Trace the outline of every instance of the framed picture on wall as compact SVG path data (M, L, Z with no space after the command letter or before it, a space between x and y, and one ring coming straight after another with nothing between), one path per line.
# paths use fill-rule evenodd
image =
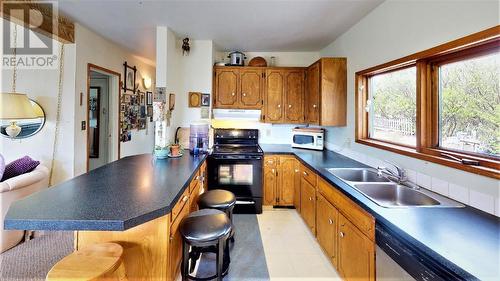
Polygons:
M137 70L135 66L132 67L125 62L124 65L124 79L125 81L123 89L126 91L130 91L135 92L136 86L136 82L135 84L136 78L136 72Z
M201 106L207 107L210 106L210 94L204 93L201 96Z
M151 91L147 91L146 94L146 105L150 106L151 105L153 104L153 93Z

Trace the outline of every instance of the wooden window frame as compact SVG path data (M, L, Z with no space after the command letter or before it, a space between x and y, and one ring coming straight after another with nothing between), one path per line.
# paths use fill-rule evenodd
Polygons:
M493 178L500 179L500 158L453 150L439 147L438 106L438 66L499 51L500 47L500 25L499 25L412 55L408 56L361 71L355 73L355 142L401 154L426 161L432 162L465 171ZM369 95L368 90L368 84L369 78L375 75L402 69L416 65L417 116L416 129L416 147L408 146L370 138L368 132L368 114L365 109ZM479 166L467 165L442 155L445 153L463 159L471 159L479 162Z

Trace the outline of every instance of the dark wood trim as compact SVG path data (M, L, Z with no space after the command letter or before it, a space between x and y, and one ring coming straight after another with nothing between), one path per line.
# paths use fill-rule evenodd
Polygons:
M28 8L40 11L43 18L42 24L36 28L33 28L32 31L36 32L55 39L63 43L75 43L75 30L74 23L66 17L62 16L57 13L57 32L54 32L52 26L49 22L53 21L53 12L45 6L52 3L34 3L30 1L19 1L19 3L13 3L12 1L7 4L11 7L14 7L18 5L20 9L24 9ZM37 23L30 24L30 20L31 18L25 15L22 19L10 14L10 9L4 9L5 3L0 3L1 14L4 19L8 21L14 21L14 23L24 26L37 26Z
M469 172L493 178L500 179L500 161L498 157L493 157L460 151L455 151L439 147L438 111L439 107L439 66L445 64L492 53L500 51L500 25L438 46L412 55L357 72L355 78L355 139L358 143L397 153ZM403 69L415 65L417 69L416 81L417 97L416 147L412 147L369 138L368 131L368 115L365 110L366 103L368 96L368 79L375 75ZM442 155L445 153L456 157L477 160L480 166L466 165Z
M120 107L122 90L121 87L121 74L118 72L90 63L87 63L87 80L86 115L87 136L86 151L86 171L89 172L89 154L90 150L89 127L89 113L88 111L89 105L90 85L91 79L90 75L92 70L96 70L112 75L117 76L117 85L116 85L118 92L118 102L117 113L118 111L117 134L118 144L117 159L121 159L121 147L120 132L121 120ZM108 92L108 100L111 95ZM110 118L111 121L111 115Z
M400 154L422 160L427 161L446 166L457 169L476 174L497 179L500 179L500 173L498 169L491 168L483 166L477 166L465 165L451 159L446 158L441 156L419 152L415 149L410 148L387 143L380 141L368 139L359 139L355 142L365 145L381 149Z

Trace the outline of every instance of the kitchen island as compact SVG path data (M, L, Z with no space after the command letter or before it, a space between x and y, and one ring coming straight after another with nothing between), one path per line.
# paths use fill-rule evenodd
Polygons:
M124 263L129 280L174 280L179 270L182 242L178 228L179 224L183 217L196 208L196 198L205 189L205 155L194 157L187 152L182 157L174 159L156 160L149 154L126 157L55 186L27 197L12 204L5 218L5 229L38 230L68 230L75 231L75 251L90 244L112 241L120 243L124 249Z
M182 158L154 162L149 154L125 158L34 195L13 204L7 215L5 227L10 229L78 230L75 239L77 248L92 243L108 241L117 241L124 246L128 258L127 269L129 276L146 280L165 280L171 277L178 268L177 258L179 237L176 230L180 218L189 211L179 206L187 194L197 194L191 186L199 170L204 171L204 157L195 158L186 154ZM500 218L467 206L462 208L385 208L378 205L340 179L328 172L325 168L368 167L336 152L293 149L288 145L261 145L264 153L291 155L329 184L374 217L377 225L396 234L428 263L446 270L457 279L467 280L482 279L497 279L500 275ZM195 202L188 195L188 202ZM377 237L376 244L382 243Z

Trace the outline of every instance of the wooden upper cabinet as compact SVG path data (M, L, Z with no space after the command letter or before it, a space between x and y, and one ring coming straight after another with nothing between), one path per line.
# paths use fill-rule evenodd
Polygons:
M240 80L239 103L241 108L252 109L261 109L262 105L263 90L263 86L262 77L263 71L258 69L241 69L240 72Z
M285 103L284 112L284 123L304 123L304 98L305 80L304 82L305 70L287 70L285 73L285 84L284 99Z
M319 98L320 88L320 63L319 61L311 65L307 70L307 88L305 96L305 119L306 123L313 124L319 124L319 108L320 102Z
M227 69L221 68L215 70L215 85L214 106L218 108L233 108L237 106L238 100L238 95L237 97L238 89L239 71L236 69Z
M266 86L265 109L265 121L271 123L279 123L283 121L283 105L284 83L284 71L280 70L271 69L266 71Z
M347 73L346 58L322 58L307 68L307 86L305 100L306 101L305 112L306 122L312 124L316 124L324 126L346 126L347 88Z
M338 233L338 253L337 268L341 276L346 280L375 280L375 244L367 237L347 219L339 212Z

